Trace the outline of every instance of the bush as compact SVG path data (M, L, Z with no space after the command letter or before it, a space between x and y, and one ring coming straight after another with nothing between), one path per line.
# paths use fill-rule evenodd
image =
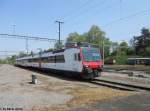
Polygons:
M116 64L121 64L119 65L123 64L126 64L127 62L127 56L116 56Z
M105 63L108 64L117 64L122 65L123 64L127 64L127 60L128 56L126 52L124 51L118 51L120 52L116 53L116 57L115 55L110 56L106 58L105 59ZM113 63L114 61L115 59L115 63Z
M150 48L147 48L142 54L143 57L149 57L150 55Z

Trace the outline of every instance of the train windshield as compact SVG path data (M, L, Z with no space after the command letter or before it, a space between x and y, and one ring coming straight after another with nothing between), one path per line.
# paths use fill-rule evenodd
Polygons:
M84 61L88 61L86 62L93 61L99 61L101 58L100 51L96 48L83 48L82 53L83 53L83 57Z

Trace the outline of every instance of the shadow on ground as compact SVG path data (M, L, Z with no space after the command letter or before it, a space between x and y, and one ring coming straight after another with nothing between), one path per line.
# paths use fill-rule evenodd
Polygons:
M26 67L18 66L14 66L17 67L27 70L31 71L36 72L43 75L55 77L60 79L69 81L73 81L77 82L78 81L83 82L87 82L90 80L85 80L79 77L80 76L75 76L68 74L66 74L62 72L61 73L59 72L53 72L49 70L39 69L31 67Z

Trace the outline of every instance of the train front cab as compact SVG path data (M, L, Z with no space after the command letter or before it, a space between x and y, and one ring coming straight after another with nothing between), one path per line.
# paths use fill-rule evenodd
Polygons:
M80 54L82 62L83 67L82 72L82 78L87 79L92 79L96 77L100 76L101 70L102 72L103 64L100 52L98 48L94 48L84 47L82 48L80 48Z

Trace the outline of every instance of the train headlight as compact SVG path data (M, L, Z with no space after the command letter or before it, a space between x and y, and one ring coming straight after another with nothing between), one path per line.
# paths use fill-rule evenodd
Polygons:
M90 66L87 65L84 67L88 68Z

